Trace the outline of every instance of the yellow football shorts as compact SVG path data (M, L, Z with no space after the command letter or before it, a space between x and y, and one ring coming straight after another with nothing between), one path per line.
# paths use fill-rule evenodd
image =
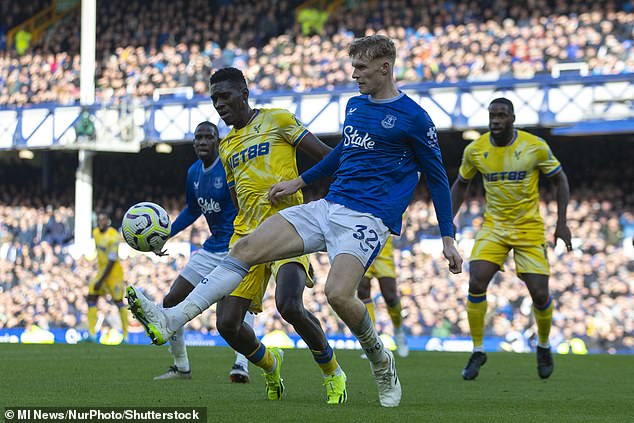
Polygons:
M471 254L470 261L483 260L498 264L503 271L503 265L510 250L513 249L517 274L528 273L550 275L545 238L543 231L528 231L519 229L509 230L504 229L482 228L477 234Z
M384 247L378 256L377 256L372 264L365 273L364 277L371 279L376 277L377 279L386 277L395 278L396 276L393 255L393 247L392 238L390 235Z
M110 274L102 284L100 288L96 291L94 286L96 282L99 278L99 275L91 280L89 284L89 289L88 294L91 295L106 296L104 295L109 294L113 301L119 302L123 300L123 296L125 287L124 282L122 275Z
M262 311L262 302L270 277L277 278L277 273L281 266L288 263L297 263L303 267L308 278L310 278L309 273L309 269L310 263L308 254L303 256L281 260L273 262L261 264L251 267L250 271L238 286L230 295L251 300L251 304L248 310L254 313L258 313Z

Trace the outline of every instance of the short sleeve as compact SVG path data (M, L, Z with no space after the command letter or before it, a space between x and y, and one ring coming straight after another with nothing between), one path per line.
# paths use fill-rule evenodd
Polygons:
M308 134L308 130L295 115L285 110L281 110L275 114L275 121L283 139L291 145L295 146Z
M557 158L555 157L547 143L543 140L540 139L537 146L537 150L536 154L537 158L537 162L536 165L539 170L548 177L553 176L561 170L561 165Z
M464 181L468 181L474 178L477 172L477 170L471 160L471 150L470 146L467 146L464 151L461 163L459 170L459 178Z
M223 166L225 172L227 184L229 188L233 188L235 184L235 181L232 169L229 162L230 158L225 154L222 153L224 153L224 149L220 148L220 154L221 162Z

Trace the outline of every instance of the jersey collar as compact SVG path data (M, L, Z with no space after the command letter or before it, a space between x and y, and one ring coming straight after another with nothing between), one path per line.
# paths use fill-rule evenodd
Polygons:
M384 104L393 102L398 100L403 97L406 94L399 90L399 94L396 96L392 98L388 99L375 99L368 95L368 100L373 103L380 104Z
M214 168L217 163L218 163L220 159L220 155L218 154L216 158L213 162L209 167L205 167L205 166L201 159L201 163L202 171L205 173L209 172L212 168Z
M517 139L518 135L518 131L516 130L514 130L514 135L513 139L509 144L505 145L499 145L495 144L493 140L490 131L489 134L489 140L491 145L495 147L508 147L512 145Z
M260 109L255 109L255 111L249 120L246 124L245 127L252 123L256 117L257 116L259 115Z

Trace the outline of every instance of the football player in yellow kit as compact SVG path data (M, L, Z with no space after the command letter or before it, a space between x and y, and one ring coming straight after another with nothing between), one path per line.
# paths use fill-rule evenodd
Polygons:
M96 342L97 303L99 296L109 294L112 300L118 307L120 316L124 342L127 341L128 331L128 312L123 302L124 288L124 281L123 270L118 257L118 248L121 238L119 232L111 226L109 217L103 212L97 215L97 227L93 231L93 237L96 245L98 270L97 275L89 282L89 290L87 298L89 335L84 341L91 342Z
M282 209L303 203L303 195L299 191L273 206L268 198L268 190L277 182L298 177L296 150L300 149L318 162L331 150L317 138L291 113L283 109L251 109L248 100L249 92L242 72L235 68L222 68L210 77L211 98L215 108L225 123L232 126L231 131L220 141L219 152L225 170L229 187L238 211L234 224L234 232L230 246L256 229L262 222ZM282 351L274 348L268 350L255 336L251 327L242 321L247 310L260 313L265 290L271 275L276 279L276 305L283 318L291 324L308 346L323 375L329 404L341 404L347 400L346 376L339 365L317 318L303 307L302 296L305 283L309 277L309 256L297 257L253 266L233 293L218 303L217 315L219 332L235 350L243 354L254 364L264 370L266 381L268 398L272 400L280 399L284 388L280 374Z
M467 313L474 350L461 374L465 380L475 379L487 358L483 348L484 322L487 309L486 290L491 279L502 267L510 250L513 249L517 275L525 282L533 301L533 309L538 331L537 358L539 376L544 379L550 376L554 367L550 349L549 338L553 309L553 300L549 293L549 268L543 222L539 209L539 195L538 186L539 174L543 173L555 187L558 210L554 240L561 238L570 252L571 248L571 234L566 222L566 210L569 199L568 180L560 164L544 140L529 133L514 128L515 118L513 104L507 98L497 98L489 104L489 131L467 146L464 151L458 177L452 187L453 213L455 217L463 201L470 182L478 172L482 175L485 191L486 205L483 227L477 234L470 258L469 292L467 299Z

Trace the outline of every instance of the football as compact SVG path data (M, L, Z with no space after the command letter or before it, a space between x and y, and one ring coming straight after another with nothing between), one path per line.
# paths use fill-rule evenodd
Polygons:
M141 202L130 207L125 214L122 224L121 230L123 237L128 245L137 251L148 252L152 251L157 252L161 251L164 245L169 237L171 229L171 223L167 213L160 205L150 202Z

